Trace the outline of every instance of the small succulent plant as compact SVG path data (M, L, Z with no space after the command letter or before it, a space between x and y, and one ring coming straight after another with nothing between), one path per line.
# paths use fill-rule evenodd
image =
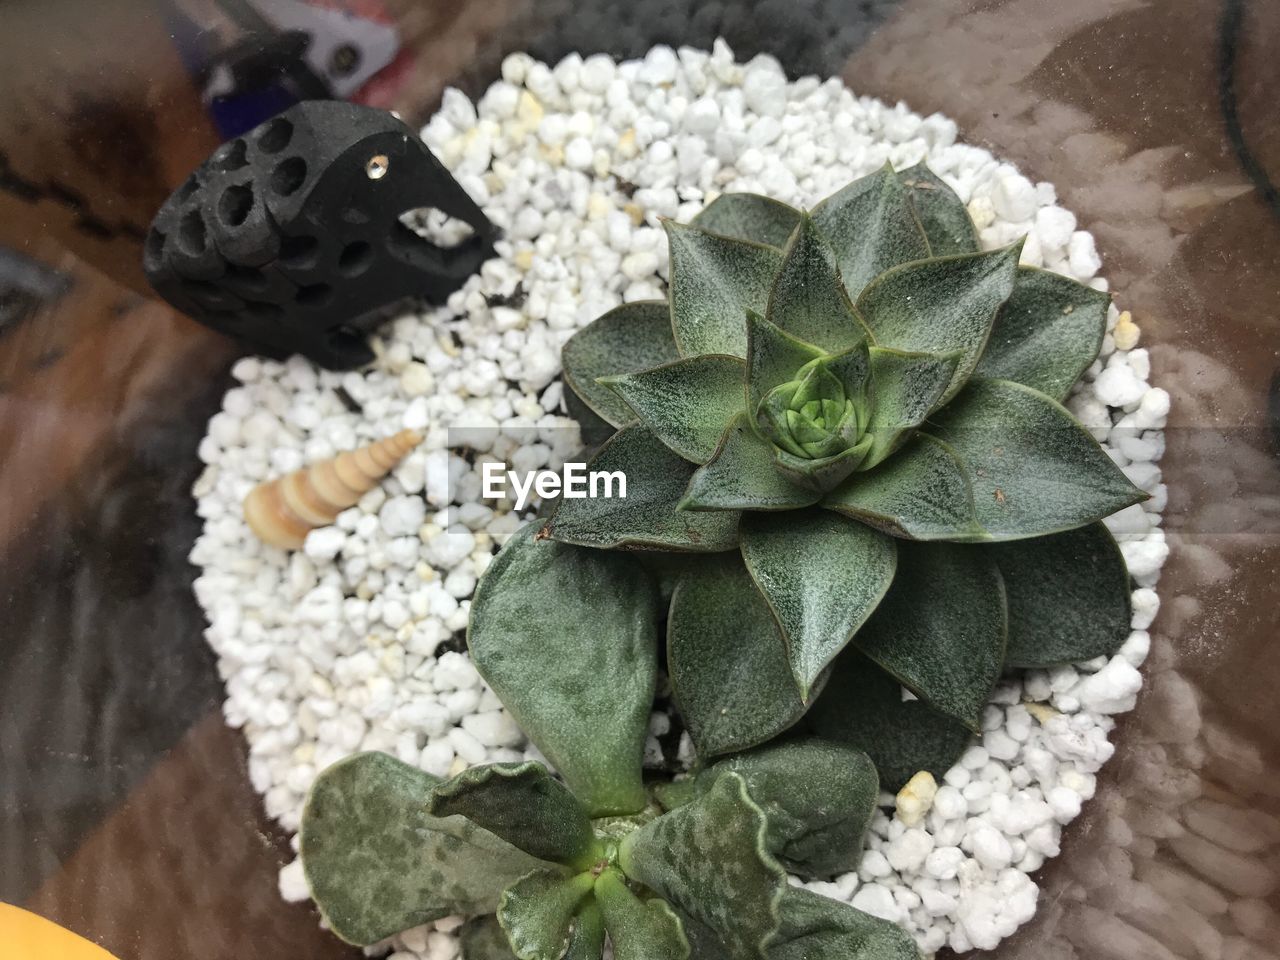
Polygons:
M1100 519L1144 498L1060 402L1099 352L1109 298L1064 277L1018 265L1019 245L983 253L963 204L941 180L923 166L863 177L806 214L760 196L723 195L687 226L667 223L671 249L670 303L627 303L573 336L563 350L567 398L586 435L602 440L589 469L627 474L626 499L564 499L506 543L482 579L472 603L467 642L478 670L564 782L536 763L487 765L442 782L381 754L361 755L327 769L314 786L302 824L302 858L313 894L337 934L362 945L453 912L481 916L462 929L466 960L597 960L607 937L618 960L897 960L918 956L909 937L893 925L787 884L786 873L822 879L856 868L875 798L925 769L940 777L967 745L1002 669L1077 661L1115 652L1129 631L1129 582L1121 553ZM658 688L669 694L698 754L688 777L646 781L641 759Z
M865 753L812 739L773 747L717 765L662 797L668 809L651 804L632 815L590 819L588 808L538 762L473 767L444 782L380 752L355 755L325 770L312 789L303 820L300 851L313 894L333 932L356 945L369 946L395 933L454 913L474 916L461 930L464 960L601 960L607 936L617 960L725 960L754 957L775 960L919 960L912 939L891 923L788 884L787 871L826 870L834 858L855 863L878 790L874 769Z

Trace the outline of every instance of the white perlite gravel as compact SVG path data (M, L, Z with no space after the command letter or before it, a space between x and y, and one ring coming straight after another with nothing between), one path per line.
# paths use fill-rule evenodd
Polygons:
M470 596L498 544L520 521L480 502L480 459L503 459L522 470L557 464L576 451L576 434L562 413L558 350L567 337L618 302L663 297L668 255L658 217L688 220L719 192L752 191L808 206L889 160L899 169L923 159L962 196L990 249L1026 235L1023 259L1106 289L1092 237L1056 202L1052 184L1031 182L984 150L956 143L955 123L852 95L838 80L787 82L777 62L762 56L743 66L719 43L713 53L657 47L637 63L571 56L552 68L516 53L477 106L452 89L422 136L506 234L494 259L441 309L401 318L384 329L376 363L363 372L331 373L295 357L284 364L245 358L232 371L242 385L229 391L198 451L207 468L193 488L205 526L190 559L204 570L194 584L227 690L225 719L249 739L251 779L273 819L296 831L305 793L319 770L356 750L384 750L442 777L468 765L531 756L520 732L463 654L436 650L466 624ZM907 926L924 950L991 948L1034 914L1038 890L1028 874L1057 853L1060 832L1094 793L1096 772L1111 755L1112 716L1133 708L1158 600L1154 587L1168 551L1159 519L1167 498L1159 467L1169 395L1148 385L1149 363L1132 322L1112 308L1102 354L1068 404L1151 500L1110 518L1135 581L1133 633L1117 657L1006 678L983 718L985 734L945 777L918 825L908 828L886 797L858 873L808 887ZM248 532L239 504L255 483L403 428L423 430L427 440L384 483L291 555L264 546ZM454 917L394 938L395 960L450 960L458 951ZM446 429L478 426L474 442L493 446L472 464L446 449ZM285 898L306 898L297 862L280 876ZM364 408L351 414L334 391L339 385ZM667 717L655 714L652 730L665 733Z

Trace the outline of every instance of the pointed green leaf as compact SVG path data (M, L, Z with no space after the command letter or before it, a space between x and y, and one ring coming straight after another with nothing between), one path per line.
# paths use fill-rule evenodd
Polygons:
M733 239L667 220L665 225L670 245L670 295L672 328L682 356L695 356L710 353L746 357L745 317L748 310L765 311L772 282L781 264L781 253L775 248L756 243Z
M553 778L542 764L535 762L490 764L471 768L438 785L428 804L428 812L439 817L459 814L539 859L585 868L593 859L594 835L587 813L575 796L561 783Z
M788 886L785 871L767 851L768 819L750 796L741 775L727 771L698 800L655 819L623 839L618 860L627 876L651 888L678 909L715 933L735 960L765 957L778 929L780 904Z
M950 445L968 472L972 484L977 518L990 539L1003 540L1046 535L1082 526L1146 499L1148 495L1134 486L1089 433L1062 405L1031 388L1008 381L975 378L949 406L934 416L930 431Z
M496 916L507 935L513 951L520 960L561 960L568 948L573 920L579 906L593 890L594 878L590 871L569 877L549 871L536 871L522 878L503 892Z
M895 265L930 257L930 253L926 238L904 187L890 165L855 181L819 204L812 212L814 222L835 251L843 281L850 296L855 299L874 278Z
M615 481L613 497L560 498L545 528L546 535L557 541L607 549L623 547L694 552L715 552L733 549L737 544L738 512L726 509L711 513L697 513L677 508L694 474L695 466L674 453L644 426L634 425L622 429L603 445L588 465L588 471L625 476L625 497L617 495L620 485Z
M969 728L921 700L903 700L901 683L852 646L836 660L826 687L806 716L806 725L821 737L851 745L869 753L881 780L881 788L896 793L919 771L927 770L940 781L968 745L973 735Z
M595 893L613 949L615 960L684 960L690 955L690 948L679 919L666 903L656 898L644 902L629 889L621 873L612 868L602 873L595 883Z
M637 301L620 306L604 314L568 339L563 346L561 354L565 383L592 411L615 427L634 420L634 415L626 403L610 388L596 382L599 378L639 371L678 359L680 355L672 335L670 309L664 301Z
M865 471L879 464L899 447L935 408L952 380L959 358L958 354L939 355L924 353L911 353L873 346L870 350L871 381L868 422L865 430L873 439L872 447L858 469Z
M826 878L856 869L861 858L864 840L879 797L879 779L873 762L863 750L810 736L776 743L720 761L697 777L698 795L723 773L731 770L744 777L750 796L767 814L769 849L789 872L808 878Z
M1098 355L1105 334L1110 295L1049 271L1024 266L1019 268L1013 292L997 316L988 344L975 373L988 378L1015 381L1034 388L1059 401L1065 398L1074 384Z
M839 487L861 464L872 447L872 437L864 437L859 443L835 455L814 460L797 457L784 450L775 450L775 464L781 474L795 485L812 491L819 496Z
M898 266L876 278L857 299L857 309L871 330L877 345L904 351L940 354L959 353L955 373L939 404L945 403L955 395L973 372L985 348L998 309L1006 302L1014 288L1021 242L995 251L934 259Z
M674 695L696 749L703 758L748 748L769 740L798 721L805 709L791 675L784 643L767 604L753 583L740 558L735 555L707 560L678 584L672 600L668 624L668 668Z
M783 515L760 513L745 514L740 530L741 550L748 571L781 626L791 670L802 696L807 700L812 684L880 603L894 577L897 550L893 539L867 526L824 510L808 509Z
M893 536L919 540L965 540L981 538L984 534L975 519L972 488L967 472L953 450L947 444L918 431L904 448L872 470L855 473L824 498L823 506L874 527Z
M814 503L821 495L815 491L798 486L783 476L776 465L775 448L747 426L745 416L739 416L729 425L717 451L710 461L692 474L681 502L682 511L791 510Z
M473 918L462 926L458 932L464 960L516 960L505 932L494 915Z
M533 524L514 535L489 566L474 595L468 628L468 643L475 666L527 734L594 815L635 812L645 805L640 763L657 675L657 591L641 566L626 554L585 549L538 538Z
M918 696L977 731L982 713L1004 662L1007 632L1004 588L994 560L981 551L949 543L904 543L900 544L898 571L891 589L866 625L855 635L856 646Z
M898 173L926 235L932 255L936 257L979 252L980 248L978 234L964 204L950 187L922 162Z
M728 423L743 410L745 399L746 364L740 358L707 354L677 361L647 370L605 379L605 383L627 402L641 422L681 458L704 465L713 455Z
M1005 583L1009 618L1009 637L1005 664L1020 667L1043 667L1114 655L1130 634L1131 606L1128 569L1117 543L1103 523L1096 523L1070 531L1045 537L974 547L974 550L992 551Z
M787 891L780 906L782 922L777 941L770 951L770 960L920 960L921 954L912 937L898 925L803 888L791 887Z
M812 219L806 214L802 218L798 229L792 235L784 252L784 260L773 286L768 304L767 319L778 328L807 343L813 344L830 353L840 352L867 341L867 331L857 314L842 282L834 250L820 234Z
M748 348L747 356L748 370L748 415L754 415L763 397L776 387L793 380L806 364L823 356L822 350L795 337L754 312L749 312L747 316Z
M801 212L785 204L764 196L742 193L722 194L705 207L692 221L692 225L706 231L741 240L764 244L778 248L785 247L801 216Z
M308 797L300 829L300 850L307 882L327 924L344 941L363 946L450 914L492 912L503 889L531 870L550 867L462 817L436 818L426 813L426 804L439 779L384 754L367 753L351 756L328 767L317 778Z

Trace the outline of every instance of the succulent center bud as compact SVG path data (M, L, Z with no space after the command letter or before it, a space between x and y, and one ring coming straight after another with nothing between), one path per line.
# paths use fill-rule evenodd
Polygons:
M827 358L818 358L804 365L793 379L774 388L763 397L758 410L759 423L766 436L779 448L797 457L805 459L821 459L837 455L858 443L863 427L860 404L828 366Z

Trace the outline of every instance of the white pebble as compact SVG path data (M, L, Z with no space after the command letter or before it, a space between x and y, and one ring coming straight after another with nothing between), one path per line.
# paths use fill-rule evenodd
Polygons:
M414 534L422 524L426 513L426 505L420 497L411 496L389 498L379 512L378 518L382 529L387 536L396 537Z
M974 858L985 867L992 870L998 870L1008 866L1012 859L1012 851L1009 841L1002 833L990 826L984 824L971 834Z
M997 214L1006 220L1016 223L1030 220L1036 212L1037 200L1034 186L1024 176L1014 173L1001 177L991 195L991 200Z

